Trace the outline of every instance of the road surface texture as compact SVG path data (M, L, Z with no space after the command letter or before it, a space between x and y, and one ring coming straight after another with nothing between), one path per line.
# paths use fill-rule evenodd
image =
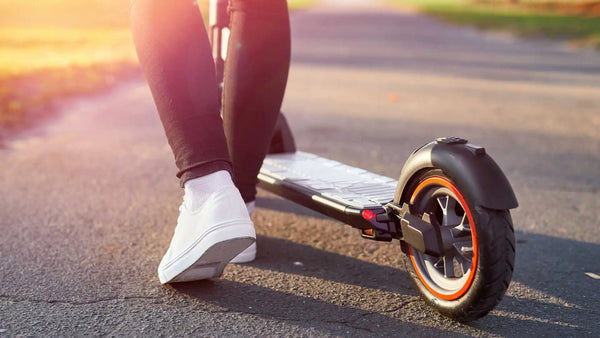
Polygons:
M161 287L155 270L170 241L182 195L171 156L147 86L142 81L126 84L112 92L66 104L58 119L5 144L0 154L0 336L163 336L596 336L600 330L600 281L592 277L600 271L600 55L592 51L572 49L553 41L525 40L450 26L419 15L395 12L365 1L329 1L314 9L293 14L293 62L284 107L301 149L395 178L411 150L439 136L456 135L485 146L509 176L521 205L513 213L517 242L516 268L508 293L493 313L467 326L435 313L419 298L401 264L399 243L379 243L361 239L355 229L261 191L253 218L258 232L259 259L248 265L229 266L221 279Z

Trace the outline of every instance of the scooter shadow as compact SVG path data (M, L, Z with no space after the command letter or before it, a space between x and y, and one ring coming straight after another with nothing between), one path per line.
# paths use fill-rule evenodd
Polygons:
M405 271L393 267L372 263L335 253L324 251L308 245L299 244L288 240L259 235L257 239L257 245L261 248L256 260L247 265L263 270L310 277L333 282L389 292L397 294L416 296L416 292L412 287L412 282ZM401 254L399 247L397 252Z
M244 266L255 269L252 273L259 280L242 282L235 273L224 279L172 284L174 289L198 300L212 305L229 312L255 315L268 320L287 321L291 324L329 335L370 335L388 335L394 332L401 335L405 335L411 332L426 332L428 336L449 335L456 336L456 332L411 322L407 319L406 313L398 312L403 308L410 308L414 316L415 307L419 308L420 316L428 316L443 322L444 317L431 310L417 298L407 274L402 270L367 262L282 239L258 235L257 243L260 248L258 257L255 261ZM401 300L397 303L373 301L368 305L358 303L353 299L339 302L347 293L357 291L356 286L371 289L369 294L376 294L378 289ZM327 281L338 283L334 288L340 288L337 301L330 301L303 294L306 290L331 285ZM289 275L304 276L292 282L300 291L281 290L280 286ZM302 257L302 265L297 264L298 257ZM313 284L318 279L319 286ZM232 269L243 269L238 266ZM273 276L266 279L262 276ZM384 309L387 304L390 308Z
M456 336L455 332L430 327L395 318L373 311L344 306L313 298L279 291L267 287L228 280L210 280L178 284L173 286L178 291L196 299L218 307L218 312L238 313L256 316L268 320L277 320L281 324L291 325L304 328L317 335L355 336L390 335L392 331L397 335L404 336L411 332L427 332L428 336L451 335Z

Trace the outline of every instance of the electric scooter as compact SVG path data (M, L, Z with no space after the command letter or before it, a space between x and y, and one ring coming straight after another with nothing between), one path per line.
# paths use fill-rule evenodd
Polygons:
M518 203L512 188L503 172L483 147L471 144L465 139L454 137L439 138L416 149L405 162L398 180L376 174L310 153L297 151L291 130L283 115L280 114L269 151L258 174L259 187L299 204L357 228L363 238L378 241L399 240L405 266L417 290L425 302L441 313L462 322L472 321L485 315L497 305L505 293L511 280L514 265L515 247L514 231L509 210L517 207ZM229 28L227 0L210 0L209 30L218 78L222 82Z

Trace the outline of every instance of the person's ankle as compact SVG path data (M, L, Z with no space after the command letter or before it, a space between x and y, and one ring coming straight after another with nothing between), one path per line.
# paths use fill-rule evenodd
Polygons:
M184 204L187 209L192 212L199 210L213 193L227 186L234 186L230 173L224 170L222 170L200 177L188 180L184 184Z

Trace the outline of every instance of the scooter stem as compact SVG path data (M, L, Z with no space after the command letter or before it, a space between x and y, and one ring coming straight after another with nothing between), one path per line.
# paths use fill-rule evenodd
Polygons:
M228 0L210 0L209 5L209 35L212 48L212 53L215 64L215 68L217 77L217 83L220 83L219 87L222 89L223 78L224 74L224 65L226 53L227 43L229 36L229 17L227 9L228 4Z

